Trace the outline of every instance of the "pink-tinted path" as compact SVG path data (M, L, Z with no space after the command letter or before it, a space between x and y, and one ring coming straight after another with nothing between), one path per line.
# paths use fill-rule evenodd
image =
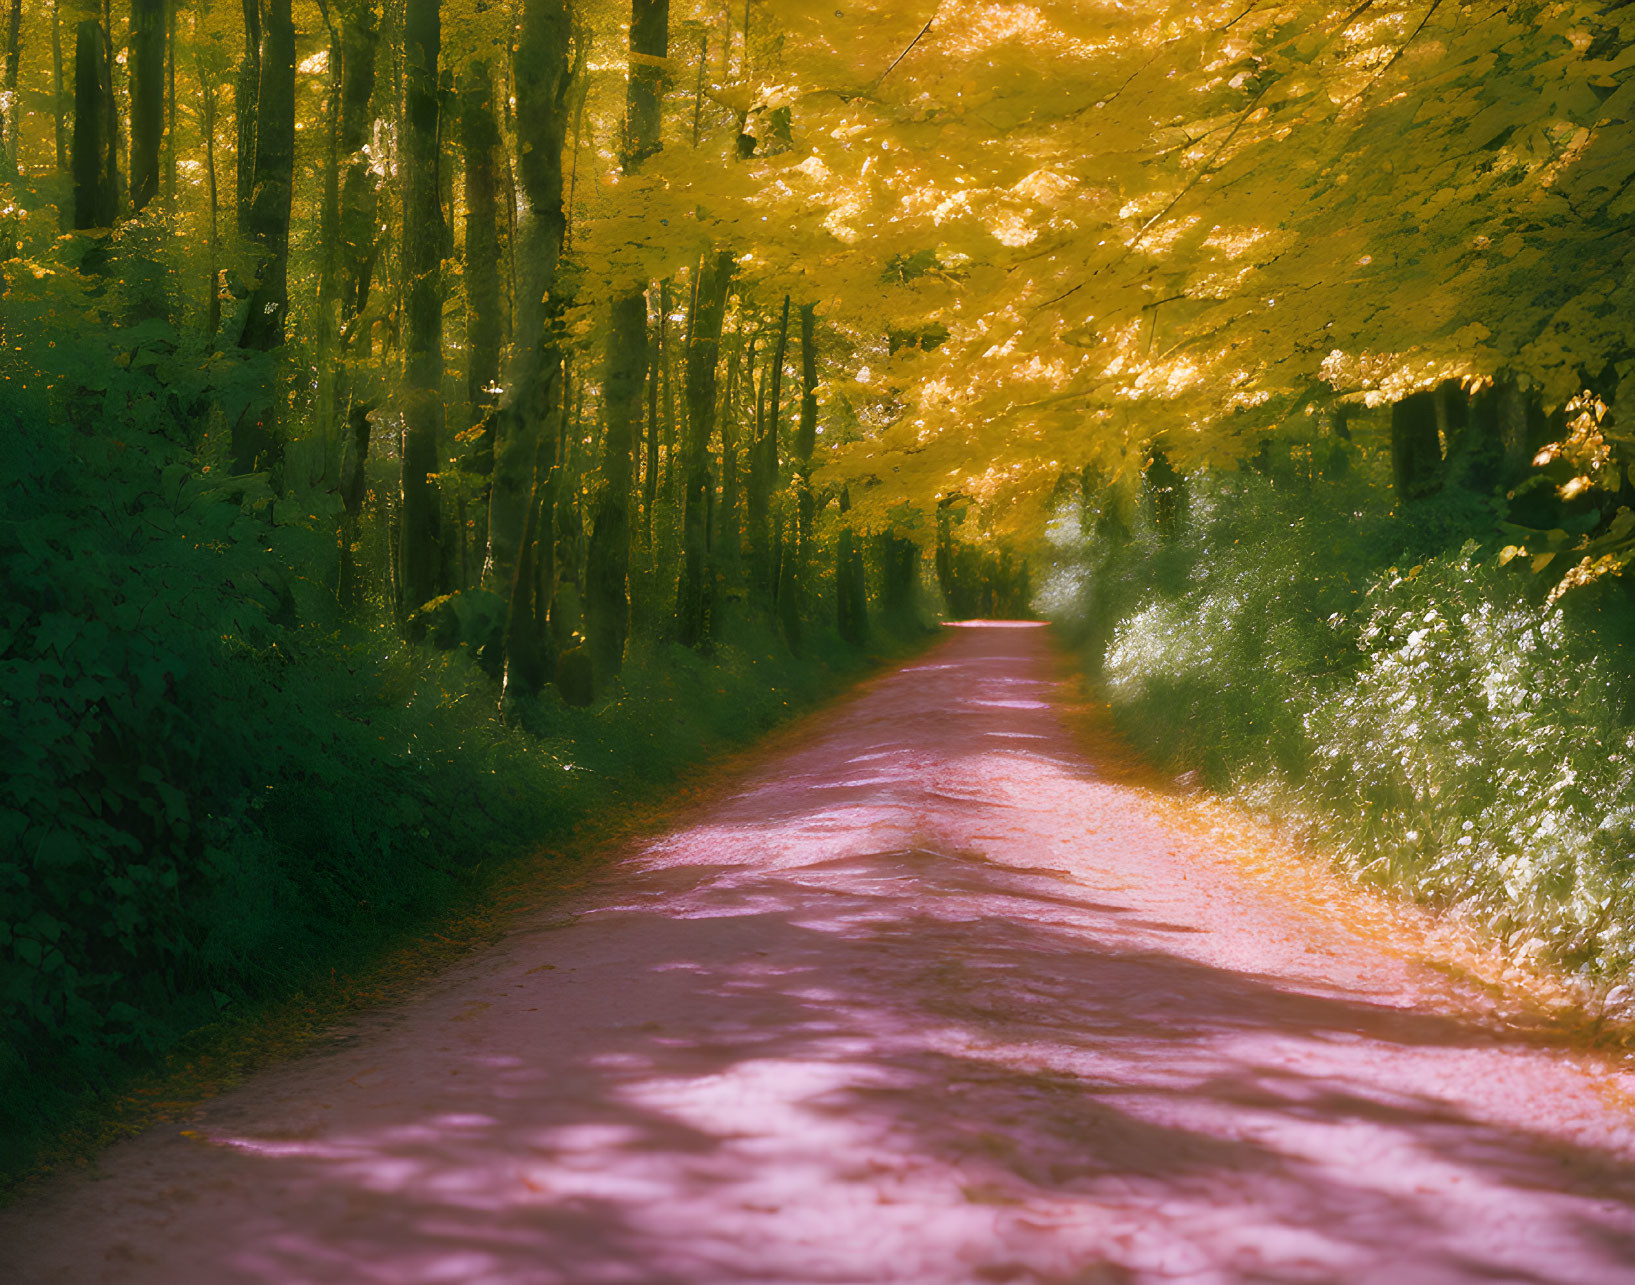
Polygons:
M1045 631L983 626L954 631L925 658L870 684L743 781L741 791L628 857L595 891L553 908L413 1002L377 1016L330 1051L289 1064L210 1104L190 1126L161 1129L109 1151L94 1176L69 1175L0 1216L0 1280L26 1282L444 1282L678 1285L910 1282L1635 1282L1635 1133L1593 1060L1523 1039L1442 975L1328 915L1294 903L1168 823L1149 795L1104 776L1061 724Z

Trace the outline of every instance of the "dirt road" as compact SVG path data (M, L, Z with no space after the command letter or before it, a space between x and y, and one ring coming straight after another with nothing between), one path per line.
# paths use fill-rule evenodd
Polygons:
M812 721L800 745L773 754L734 794L629 856L596 891L552 908L409 1004L378 1014L336 1048L261 1075L200 1114L112 1149L93 1175L67 1175L0 1215L0 1280L24 1282L326 1282L704 1285L907 1282L1635 1282L1635 1129L1613 1073L1590 1057L1519 1034L1482 995L1330 913L1284 896L1170 822L1148 794L1109 777L1061 723L1048 640L1041 629L975 626Z

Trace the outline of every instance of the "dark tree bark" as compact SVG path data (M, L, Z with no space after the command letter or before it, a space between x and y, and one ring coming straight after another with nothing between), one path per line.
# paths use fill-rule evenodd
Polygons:
M51 13L51 36L53 91L54 134L56 167L59 172L66 172L69 167L68 155L67 98L65 87L59 0L52 0Z
M663 426L664 470L662 488L667 502L675 499L679 461L677 445L679 434L675 390L675 376L674 345L669 333L668 320L673 304L667 281L660 284L660 316L658 325L661 389L664 414Z
M7 173L14 175L19 172L19 133L21 109L17 91L20 64L21 42L21 0L10 0L8 16L4 81L7 101L3 124L4 161Z
M1438 426L1437 391L1422 390L1393 403L1391 413L1391 452L1394 488L1399 500L1404 502L1425 497L1440 488L1442 455Z
M815 326L815 304L804 304L800 309L802 360L802 394L791 459L794 472L794 512L780 562L777 606L780 625L787 643L794 652L799 649L801 602L810 559L815 508L810 479L812 454L815 448L817 420Z
M235 80L236 176L235 194L237 225L241 236L251 236L251 212L255 183L257 124L261 74L262 38L259 0L241 0L245 47Z
M132 210L140 212L159 191L160 165L165 122L166 0L131 0L131 26L129 60L131 117L130 193Z
M771 527L771 502L777 487L782 375L787 352L790 299L785 295L772 354L761 384L766 398L766 409L757 413L757 432L750 448L746 501L751 587L763 599L771 599L776 586L773 570Z
M460 140L463 154L465 207L464 270L466 294L467 395L472 423L479 423L496 401L505 323L500 277L499 213L495 163L501 137L494 114L492 77L487 62L478 60L468 68L461 91ZM486 475L492 469L492 440L486 433L474 459L475 470Z
M602 483L596 502L587 566L586 605L592 660L598 677L613 677L622 666L629 616L628 575L631 533L630 510L634 456L639 439L635 433L644 372L648 363L644 282L612 301L604 394L606 431ZM668 0L633 0L629 41L630 61L621 167L629 174L660 148L661 68L650 60L666 57L668 49Z
M720 496L711 536L711 548L716 583L732 583L736 578L742 554L742 538L739 519L738 390L745 361L753 361L753 342L746 353L741 334L729 354L725 390L721 400L720 425L720 455L721 475Z
M201 111L200 122L204 145L208 216L206 249L208 289L206 299L206 337L213 339L220 326L219 255L219 201L215 146L216 112L216 84L212 77L207 74L202 59L198 64Z
M265 31L260 52L260 81L256 97L255 157L253 171L253 191L247 231L264 256L250 300L241 343L244 348L268 351L283 344L288 303L287 283L289 228L293 179L295 104L295 46L290 0L268 0Z
M341 33L334 21L327 0L319 0L318 8L328 34L328 71L324 115L324 142L321 196L319 210L319 269L316 316L317 418L321 433L324 477L330 476L330 429L344 414L344 381L339 350L339 205L340 135L344 73L344 48Z
M605 430L600 492L587 555L586 599L587 621L594 670L599 680L618 674L628 632L629 603L627 587L630 539L630 505L636 441L636 415L648 362L645 295L638 293L620 296L613 303L603 390Z
M867 642L868 630L866 575L861 546L846 515L850 510L849 491L843 488L840 499L841 524L836 549L837 627L843 641L860 646Z
M176 37L177 7L176 0L170 0L166 7L166 119L164 149L164 184L167 207L174 211L177 191L176 84L176 59L177 41Z
M556 273L564 238L562 151L569 115L571 25L566 0L525 0L513 70L518 140L518 173L529 210L518 222L516 332L501 411L495 422L499 431L490 501L488 570L490 583L507 597L504 692L508 695L537 693L551 677L552 660L546 626L554 575L552 566L554 429L562 395L559 325L563 301L555 295Z
M669 0L633 0L629 47L632 54L627 91L627 108L621 162L626 172L634 172L641 162L661 149L661 113L664 76L662 66L650 60L666 58L668 53Z
M646 460L643 482L643 504L644 544L648 549L652 549L654 509L657 497L659 469L659 363L657 349L650 350L645 382L646 392Z
M880 604L888 627L903 630L914 622L919 581L920 549L914 542L887 530L876 537L881 586Z
M713 625L715 589L709 547L709 528L712 491L709 448L715 417L720 341L734 260L729 251L702 255L698 269L687 353L686 439L683 451L684 482L682 540L683 565L677 594L676 635L681 644L694 648L708 641Z
M1155 448L1144 474L1144 482L1151 504L1154 526L1164 540L1173 540L1178 533L1185 495L1185 482L1183 477L1173 466L1162 449Z
M797 476L799 515L799 536L802 558L806 556L811 541L814 515L814 501L810 483L811 457L815 448L817 421L815 317L815 305L808 303L800 308L802 360L802 393L798 427L794 445L794 460Z
M379 202L375 179L363 150L371 138L371 102L377 78L378 18L374 0L352 0L342 6L342 86L338 148L345 161L346 170L340 197L339 234L340 303L343 332L367 305L377 249L376 228Z
M340 493L343 509L339 534L338 595L341 605L348 610L355 609L363 600L362 581L354 554L354 546L358 541L365 497L367 492L366 469L371 433L370 415L375 408L375 401L355 394L348 405L346 431L343 438L340 474Z
M440 491L434 477L440 472L439 438L442 426L442 294L441 265L444 234L440 200L439 84L440 0L406 0L404 27L405 109L403 259L406 322L404 416L401 459L401 577L406 616L411 616L443 589Z
M111 94L105 38L97 19L83 19L76 32L75 67L75 101L72 162L74 185L74 225L76 229L111 228L115 218L115 194L107 185L107 154L112 142L106 131L108 116L106 100Z

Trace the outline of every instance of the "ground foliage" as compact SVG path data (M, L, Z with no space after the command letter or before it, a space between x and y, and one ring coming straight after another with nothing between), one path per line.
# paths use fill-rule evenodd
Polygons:
M363 960L445 912L505 858L538 847L628 792L658 787L712 751L754 735L815 698L867 658L818 629L797 661L769 629L746 619L706 658L648 636L636 643L624 683L594 708L567 708L550 693L501 714L476 646L455 637L443 648L409 645L390 618L343 613L333 597L326 489L226 473L211 436L238 379L255 388L258 357L219 353L170 324L64 327L57 314L68 308L124 310L126 293L67 274L39 290L34 317L13 290L13 340L0 366L0 740L8 754L0 806L0 1176L18 1171L63 1121L221 1013L240 1014Z
M1123 729L1162 762L1278 816L1361 877L1442 907L1454 907L1523 956L1576 970L1621 1004L1631 998L1621 986L1635 960L1635 729L1630 722L1635 683L1635 607L1621 589L1604 585L1545 608L1543 584L1501 553L1504 538L1485 497L1461 491L1399 512L1387 501L1389 481L1382 458L1348 446L1353 465L1340 479L1313 472L1310 452L1263 459L1261 468L1201 473L1191 478L1183 511L1167 534L1140 505L1127 528L1080 531L1077 506L1064 510L1054 530L1061 551L1040 605L1077 634Z

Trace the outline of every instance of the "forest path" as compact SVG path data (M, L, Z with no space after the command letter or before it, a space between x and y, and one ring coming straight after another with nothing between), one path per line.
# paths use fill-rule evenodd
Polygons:
M1191 807L1106 775L1063 721L1057 664L1044 630L982 625L955 630L926 656L866 685L740 782L741 789L632 852L592 891L550 908L410 1002L375 1015L330 1049L270 1071L205 1107L189 1128L163 1127L108 1151L95 1174L65 1174L0 1215L0 1279L21 1282L444 1282L675 1285L913 1282L1635 1282L1635 1131L1612 1072L1591 1056L1520 1033L1491 999L1355 926L1342 907L1286 895L1165 816Z

